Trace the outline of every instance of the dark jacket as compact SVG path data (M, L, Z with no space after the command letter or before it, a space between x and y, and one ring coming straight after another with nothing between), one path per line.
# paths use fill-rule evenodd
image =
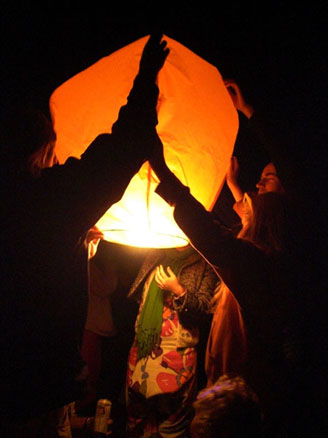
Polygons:
M43 170L39 178L33 178L28 174L22 174L8 164L2 176L2 187L4 195L2 199L1 262L1 316L0 329L1 337L0 416L10 421L22 420L73 401L79 396L80 386L77 379L83 369L78 346L85 320L87 299L86 264L87 256L84 240L86 233L101 217L112 204L120 200L131 178L139 169L148 154L157 119L156 108L158 89L154 82L139 74L136 78L127 103L120 111L118 119L112 127L112 133L99 135L79 159L69 158L65 164Z

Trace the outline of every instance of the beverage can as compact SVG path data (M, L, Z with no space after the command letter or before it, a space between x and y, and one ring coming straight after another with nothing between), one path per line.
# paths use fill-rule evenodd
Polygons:
M94 423L94 432L101 433L105 434L108 430L108 419L110 418L111 408L112 404L110 400L106 399L101 399L97 401L96 413Z

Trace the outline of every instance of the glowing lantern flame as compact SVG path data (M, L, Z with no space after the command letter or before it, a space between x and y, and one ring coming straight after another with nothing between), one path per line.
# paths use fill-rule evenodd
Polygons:
M238 130L238 117L218 69L173 39L164 36L170 49L170 53L158 77L158 84L160 91L158 103L158 120L157 131L164 145L165 158L169 167L183 183L190 187L191 194L210 211L215 203L222 187ZM64 162L69 156L79 157L99 133L111 132L111 125L116 121L120 107L124 105L138 70L141 54L148 37L142 38L102 59L68 80L55 90L50 99L50 107L57 136L56 153L60 162ZM121 200L112 206L96 225L104 232L106 240L138 247L168 248L185 246L188 240L173 219L173 210L154 191L159 181L147 162L131 180Z

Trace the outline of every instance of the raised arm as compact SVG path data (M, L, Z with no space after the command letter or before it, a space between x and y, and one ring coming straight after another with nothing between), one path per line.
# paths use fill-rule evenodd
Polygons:
M224 83L230 95L234 105L237 111L239 111L245 115L248 119L250 119L254 113L254 109L252 105L248 102L246 100L239 86L234 79L226 79L225 78Z
M295 142L292 132L282 128L282 124L269 119L262 114L247 101L242 91L234 79L226 79L224 82L228 92L236 109L247 117L248 121L248 127L256 140L256 144L259 140L270 160L274 165L279 179L286 193L292 198L298 198L300 192L303 192L306 187L303 186L300 191L300 186L303 182L303 175L296 163L295 154Z
M231 158L229 167L226 176L226 181L229 188L236 202L240 202L243 199L244 193L240 187L238 182L239 168L239 164L237 158L233 155Z
M174 218L179 226L189 238L192 245L215 270L231 290L235 290L235 282L244 277L239 273L240 270L245 273L250 272L252 266L255 267L260 259L260 254L259 250L249 243L237 238L229 231L216 222L211 213L206 210L203 205L194 198L191 194L189 188L182 184L178 178L170 171L165 162L161 143L158 139L156 151L152 157L150 162L160 181L156 191L164 200L174 207ZM238 275L234 275L237 271Z
M153 149L156 136L157 113L156 109L159 89L156 84L157 76L165 61L169 52L166 46L166 41L161 41L162 35L152 35L147 41L140 60L139 69L128 97L127 102L120 110L118 118L112 127L112 134L102 134L98 136L83 154L80 160L70 159L56 170L58 175L55 179L56 191L67 194L60 199L66 204L57 203L57 208L70 212L70 224L76 224L75 230L78 235L86 231L97 222L100 218L112 205L120 200L131 179L138 171L143 163L147 160Z
M158 122L156 108L159 90L156 83L158 74L160 70L163 66L170 50L166 46L166 41L161 41L162 34L150 36L145 46L140 60L138 72L134 80L132 88L127 99L127 104L121 107L118 118L112 127L111 142L117 142L117 146L115 146L111 152L117 160L132 163L136 163L134 167L138 169L143 162L147 160L153 149L155 127ZM95 142L101 143L108 140L107 135L102 135L97 138ZM92 145L87 150L85 154L96 152L96 145Z

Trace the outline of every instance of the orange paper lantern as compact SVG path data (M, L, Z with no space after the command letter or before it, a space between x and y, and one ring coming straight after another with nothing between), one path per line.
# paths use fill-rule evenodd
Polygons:
M218 69L175 40L165 36L170 52L158 78L160 93L158 103L158 120L157 131L163 143L165 158L169 167L182 182L189 187L192 194L208 210L212 209L222 187L238 130L238 116ZM50 108L57 136L56 151L59 162L63 162L70 156L79 157L99 133L111 132L111 127L117 118L120 107L124 105L138 70L140 58L148 36L138 40L100 60L64 83L55 90L50 99ZM140 247L164 248L185 246L189 240L173 220L173 209L154 192L158 184L156 176L147 161L131 180L121 200L112 206L96 225L104 232L105 240Z

